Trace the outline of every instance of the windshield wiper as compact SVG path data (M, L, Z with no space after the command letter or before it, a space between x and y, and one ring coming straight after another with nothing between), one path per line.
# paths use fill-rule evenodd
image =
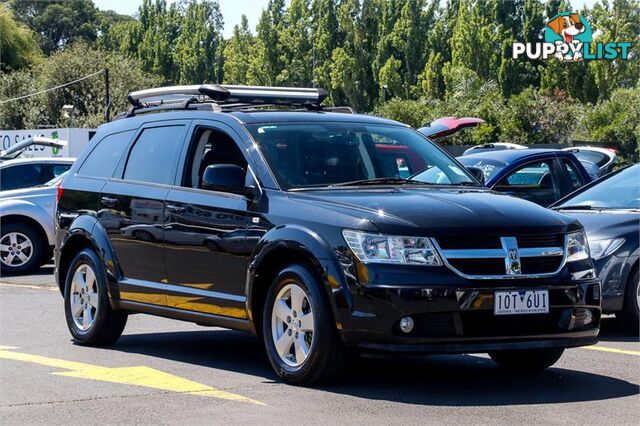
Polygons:
M401 178L397 177L385 177L383 178L366 179L337 183L329 185L329 187L350 186L380 185L387 184L415 184L430 185L425 182L408 179Z
M569 205L567 206L561 206L553 207L553 210L586 210L603 209L601 208L595 208L589 205Z

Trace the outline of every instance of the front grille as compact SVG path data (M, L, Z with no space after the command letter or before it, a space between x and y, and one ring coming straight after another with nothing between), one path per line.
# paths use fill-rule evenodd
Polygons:
M565 238L563 234L543 234L541 235L525 235L517 236L518 246L521 248L552 247L564 247L564 238Z
M501 247L500 237L481 237L459 236L446 236L437 238L438 243L442 249L448 250L465 249L476 249L497 248Z
M521 259L522 267L522 273L525 274L551 273L557 270L560 266L562 262L562 256L550 256L548 257L533 257L529 258L525 257Z
M548 275L555 273L561 268L564 260L565 244L565 234L524 234L513 237L508 236L498 237L489 236L484 237L449 236L436 238L436 242L445 263L458 274L471 278L494 278Z
M500 258L488 259L478 259L468 258L466 259L452 259L448 261L455 269L467 275L501 275L505 274L505 260Z

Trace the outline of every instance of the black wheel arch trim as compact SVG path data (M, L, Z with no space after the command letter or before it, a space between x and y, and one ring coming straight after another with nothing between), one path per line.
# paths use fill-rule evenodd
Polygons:
M310 229L299 225L288 225L274 227L266 233L256 247L251 257L247 274L246 291L246 308L250 318L254 322L252 301L255 288L257 284L257 272L265 260L276 250L288 250L293 251L301 255L310 262L321 279L327 292L334 318L340 330L341 317L346 314L343 310L351 308L352 304L350 293L341 267L329 244L321 239L319 235Z
M73 242L79 239L85 240L98 256L104 267L107 275L107 289L111 305L114 307L113 299L119 299L118 279L122 276L120 270L106 231L96 218L90 215L80 215L71 223L69 229L60 245L60 253L57 260L62 258L66 248ZM59 262L56 262L56 276L60 290L64 293L64 288L66 277L61 275Z

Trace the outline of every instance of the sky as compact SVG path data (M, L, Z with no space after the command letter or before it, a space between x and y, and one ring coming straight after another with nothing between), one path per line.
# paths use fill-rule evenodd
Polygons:
M221 11L225 21L224 32L224 37L227 38L231 37L235 25L240 23L242 14L246 14L249 21L250 27L253 31L258 22L261 13L268 3L268 0L219 0ZM114 10L121 14L134 15L143 0L93 0L97 7L102 10ZM575 10L580 10L585 4L590 7L597 1L595 0L571 0L571 3ZM168 0L169 4L176 0Z

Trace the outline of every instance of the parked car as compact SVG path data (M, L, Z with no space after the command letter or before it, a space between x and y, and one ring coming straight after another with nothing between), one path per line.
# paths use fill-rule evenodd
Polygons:
M74 341L83 345L111 345L120 337L130 313L146 313L260 334L273 369L280 378L292 384L315 383L338 376L345 366L347 349L399 353L488 353L499 366L519 370L539 370L553 365L567 348L596 343L600 320L600 291L579 221L537 205L485 189L458 162L418 132L398 122L370 116L322 111L321 103L327 93L319 89L303 89L206 85L152 89L131 93L132 110L102 127L62 183L56 216L56 278L64 299L65 318ZM219 237L197 247L165 240L143 241L102 225L96 211L111 209L121 222L109 220L110 226L182 224L186 230L196 226ZM416 169L438 170L446 177L399 178L400 158ZM244 245L237 243L245 232Z
M484 173L485 185L493 190L525 199L544 206L548 206L565 196L593 180L583 165L572 153L560 150L548 149L528 149L526 150L510 150L496 151L465 155L457 158L464 166L481 168Z
M583 224L587 233L591 256L602 284L602 309L608 313L615 313L622 318L637 336L639 322L640 296L638 268L640 251L639 246L640 222L640 163L612 173L582 188L556 203L553 208L577 219Z
M463 155L467 155L493 151L514 150L519 150L530 149L527 146L513 143L495 142L496 143L491 143L474 146L464 151Z
M51 147L60 148L66 145L66 141L41 137L32 137L24 140L12 146L8 149L0 152L0 191L12 190L32 187L43 184L60 175L68 170L74 162L74 158L47 157L25 158L17 158L28 149L34 149L34 147Z
M54 210L57 192L57 185L63 178L64 173L44 184L30 188L0 192L0 220L2 224L0 232L0 266L2 274L22 274L32 271L51 260L54 243Z
M613 170L617 162L617 158L616 151L612 149L586 146L584 147L576 147L564 148L564 150L570 152L576 156L581 162L595 165L595 175L599 177L603 176Z

